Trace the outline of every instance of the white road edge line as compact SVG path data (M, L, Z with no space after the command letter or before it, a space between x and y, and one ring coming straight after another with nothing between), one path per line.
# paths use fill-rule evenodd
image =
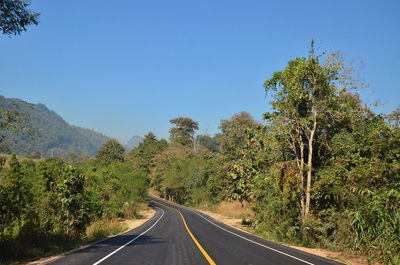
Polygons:
M220 226L209 220L197 212L192 210L190 210L207 221L222 230L232 234L238 237L248 241L255 244L268 249L284 255L300 261L307 264L312 265L316 265L314 264L296 257L278 250L264 245L262 244L246 238L233 232L226 229Z
M161 210L162 214L154 224L146 230L139 235L135 237L135 238L126 243L122 246L117 249L101 259L93 264L93 265L97 265L99 264L111 256L125 247L142 236L143 235L150 230L160 221L164 214L164 212L161 208L157 207L154 207Z

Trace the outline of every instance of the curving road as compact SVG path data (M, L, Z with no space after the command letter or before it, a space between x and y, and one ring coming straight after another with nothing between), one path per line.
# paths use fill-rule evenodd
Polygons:
M337 262L264 240L219 223L210 217L188 208L167 202L154 197L150 197L150 206L156 209L156 215L141 226L122 235L105 240L88 247L68 253L62 258L52 263L54 265L80 264L129 265L136 264L140 265L151 264L169 265L208 264L219 264L235 265L244 264L248 265L265 264L283 264L287 265L296 264L302 265L307 264L342 264Z

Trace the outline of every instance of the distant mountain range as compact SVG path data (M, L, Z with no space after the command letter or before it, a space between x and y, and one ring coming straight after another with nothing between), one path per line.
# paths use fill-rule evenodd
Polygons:
M8 142L11 146L11 151L20 155L31 155L36 152L40 152L42 157L60 157L67 153L73 152L79 154L85 154L95 155L103 143L110 139L106 136L93 130L70 125L66 122L56 113L50 110L44 104L31 104L19 99L0 97L0 109L9 109L14 106L18 106L20 112L27 113L30 117L26 125L30 126L33 130L34 134L33 138L26 133L20 132L15 133L9 132L3 133L5 137L4 141Z
M142 142L144 138L140 136L136 135L134 136L127 142L126 146L128 151L133 149L137 147Z

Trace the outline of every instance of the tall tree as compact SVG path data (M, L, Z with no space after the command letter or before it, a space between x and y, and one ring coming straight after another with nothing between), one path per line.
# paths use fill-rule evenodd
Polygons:
M32 24L37 25L39 22L38 18L39 18L40 13L33 11L28 8L30 4L31 0L0 0L0 29L4 35L19 35L22 31L26 31L26 27Z
M150 132L144 136L144 140L140 143L138 147L130 151L128 155L135 165L146 172L150 174L150 170L154 165L153 159L156 154L161 152L168 146L167 142L163 139L158 141L156 137L152 132Z
M221 175L227 177L227 182L224 188L228 197L232 198L241 202L250 200L250 196L253 180L248 172L243 165L243 154L249 140L248 131L256 128L259 124L248 112L241 112L240 113L233 115L231 119L226 120L222 120L220 125L221 133L217 138L218 138L220 144L220 148L223 155L224 163L221 164L220 171Z
M222 120L219 127L221 130L221 134L218 138L220 146L222 153L230 158L234 159L240 157L240 150L244 143L247 137L246 130L251 129L256 127L259 123L253 119L253 117L247 112L243 111L232 116L231 119L226 120Z
M276 132L284 137L287 141L287 146L291 152L297 167L297 174L299 178L300 201L299 202L300 206L301 224L305 224L311 208L311 197L313 178L313 173L314 159L317 153L317 138L324 135L340 111L339 97L348 92L348 88L349 82L340 82L337 80L346 80L340 75L344 72L343 64L339 61L334 60L334 55L328 57L323 65L320 61L321 57L314 54L313 42L311 47L309 58L297 58L289 62L287 67L282 71L274 73L271 79L265 81L264 86L267 93L271 93L273 99L271 102L274 112L264 114L265 118L269 121L274 124Z
M202 135L198 135L196 138L196 143L200 146L198 147L202 147L209 151L214 153L218 153L219 151L219 143L216 136L213 137L206 134Z
M32 201L29 183L27 182L21 164L13 154L9 162L9 171L8 175L1 179L0 192L0 225L0 235L5 236L10 236L14 233L13 228L9 225L13 223L21 227L24 225L24 216L27 212Z
M186 117L181 117L170 120L170 124L175 124L175 127L171 128L170 131L170 139L172 143L181 145L186 147L190 147L190 148L194 147L194 137L195 131L199 129L198 124L199 126L198 122Z
M112 139L103 144L103 145L98 152L96 158L103 163L106 164L117 161L122 162L124 161L124 156L125 150L123 146L115 139Z

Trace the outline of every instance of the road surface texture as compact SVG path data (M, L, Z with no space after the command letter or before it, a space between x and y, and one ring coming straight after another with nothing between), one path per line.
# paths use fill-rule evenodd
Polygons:
M141 226L117 237L113 237L85 248L70 252L63 257L50 264L55 265L79 264L126 265L135 265L158 264L163 265L216 264L239 265L274 264L291 265L297 264L301 265L312 264L342 264L337 262L274 243L253 236L220 223L208 216L178 205L169 203L154 197L150 197L150 206L156 209L155 216Z

